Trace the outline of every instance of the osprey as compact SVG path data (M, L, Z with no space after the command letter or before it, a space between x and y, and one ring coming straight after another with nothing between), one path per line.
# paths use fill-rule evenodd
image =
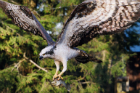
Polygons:
M31 32L36 35L40 35L41 36L47 41L48 45L43 49L41 51L39 55L39 59L50 58L54 59L54 60L56 67L56 72L53 78L53 79L58 77L60 79L62 74L67 70L67 61L72 58L74 58L78 61L84 63L88 62L89 61L96 61L100 62L102 61L96 59L96 58L90 56L83 51L77 48L76 47L88 42L90 40L98 35L102 35L107 34L124 31L126 29L131 26L134 22L138 20L140 15L140 0L87 0L78 5L71 14L64 26L61 33L58 38L56 42L54 42L50 36L36 18L33 14L27 7L11 4L0 0L0 6L7 15L12 19L13 23L22 28L26 31ZM62 62L63 66L63 70L58 74L60 62Z

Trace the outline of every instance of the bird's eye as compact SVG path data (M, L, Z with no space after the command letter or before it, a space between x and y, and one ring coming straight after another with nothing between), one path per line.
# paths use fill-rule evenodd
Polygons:
M45 55L44 53L43 56Z

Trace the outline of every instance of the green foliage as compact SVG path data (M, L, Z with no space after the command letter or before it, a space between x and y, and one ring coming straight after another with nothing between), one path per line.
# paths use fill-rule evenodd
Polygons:
M13 24L9 18L3 13L1 9L0 10L0 67L0 92L7 93L46 93L65 93L68 91L63 87L56 87L51 85L52 78L56 70L56 68L53 59L45 59L41 61L38 61L38 55L41 49L45 47L47 44L45 40L38 36L33 35L24 31ZM95 38L86 44L78 47L79 48L87 52L87 53L100 59L104 62L100 64L92 62L89 62L85 64L79 63L72 59L68 61L68 70L64 73L63 77L65 82L71 84L71 93L98 93L100 92L113 93L114 85L114 78L117 76L126 76L126 72L125 68L127 60L131 55L126 50L130 50L130 45L139 44L138 38L139 36L134 32L127 32L131 37L126 37L123 33L112 35L99 36ZM39 8L35 10L38 12L40 16L39 20L45 29L52 32L51 36L52 36L55 41L57 37L56 31L59 34L62 28L55 28L57 23L64 23L69 16L74 7L72 5L77 5L84 0L62 0L58 4L58 1L54 0L36 0ZM14 67L14 65L23 59L23 53L26 53L27 57L33 60L39 65L44 68L48 70L48 74L42 71L37 68L32 64L29 61L25 60L19 65L19 69L12 70ZM22 0L18 0L18 3L26 5L29 0L25 0L25 2ZM44 6L42 11L40 11L42 5ZM131 39L135 42L129 43ZM62 64L61 69L62 71Z
M8 67L10 68L5 68L5 69L0 71L0 88L1 92L6 93L7 92L8 93L16 91L15 90L15 85L16 87L18 77L16 76L17 74L17 70L16 70L12 72L11 71L13 67Z

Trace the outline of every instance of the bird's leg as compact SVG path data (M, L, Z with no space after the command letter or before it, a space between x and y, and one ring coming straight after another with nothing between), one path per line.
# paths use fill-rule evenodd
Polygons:
M67 70L67 60L63 60L62 62L63 66L63 69L58 76L58 81L60 79L64 79L60 76Z
M65 71L64 72L62 71L58 76L57 74L58 80L63 79L63 77L61 76Z
M55 61L56 68L56 72L53 77L53 80L58 77L58 74L60 66L60 62L59 61Z

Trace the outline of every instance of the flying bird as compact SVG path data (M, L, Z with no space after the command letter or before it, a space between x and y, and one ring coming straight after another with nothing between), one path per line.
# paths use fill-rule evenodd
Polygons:
M54 42L50 36L30 10L26 7L12 4L0 0L0 6L7 15L12 19L13 23L22 28L26 31L33 33L33 34L41 36L47 41L48 45L43 49L41 51L39 55L39 59L50 58L54 59L54 62L56 66L56 72L52 79L56 78L60 79L62 74L67 70L67 61L72 58L74 58L79 62L85 63L89 61L94 61L101 62L101 61L96 59L96 58L90 56L85 52L84 51L77 48L76 47L88 42L92 39L98 35L102 35L114 33L123 31L129 27L140 18L140 0L88 0L84 1L75 8L66 22L56 42ZM62 71L58 74L60 63L61 61L63 65L63 67Z

